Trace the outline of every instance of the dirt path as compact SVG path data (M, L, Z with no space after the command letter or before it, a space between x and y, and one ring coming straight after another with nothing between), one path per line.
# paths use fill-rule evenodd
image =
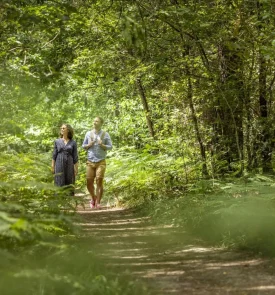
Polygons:
M222 249L205 247L202 243L193 239L179 229L171 227L161 227L153 226L148 219L137 217L132 211L115 209L107 210L94 210L87 209L78 211L82 218L83 237L92 237L93 242L92 246L107 266L111 267L120 274L130 274L134 278L146 281L153 294L222 294L238 294L242 295L249 294L275 294L275 261L256 257L246 254L227 251Z

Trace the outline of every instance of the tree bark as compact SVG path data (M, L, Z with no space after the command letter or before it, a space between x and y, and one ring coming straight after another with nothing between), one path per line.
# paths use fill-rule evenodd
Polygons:
M262 147L261 151L262 165L263 173L268 173L272 172L272 153L271 140L269 131L268 120L268 114L267 91L267 83L266 79L267 73L267 68L265 59L260 53L259 62L259 101L262 132L261 137Z
M218 139L217 146L218 153L219 153L222 160L226 160L228 164L228 170L231 171L234 169L232 165L235 161L240 163L240 168L238 174L241 175L244 169L243 148L243 114L244 90L242 76L241 77L242 63L242 59L237 49L232 49L223 44L219 47L220 67L220 86L219 86L220 97L218 101L218 106L217 113L218 117L215 124L217 125L215 128L218 134L214 136ZM232 38L231 42L235 42Z
M202 165L202 173L205 177L209 175L208 172L206 162L207 158L206 157L206 153L205 146L202 139L199 128L199 126L195 110L193 100L193 93L192 84L190 76L188 76L188 85L187 96L189 105L191 112L192 120L194 125L195 131L196 136L199 144L201 157L203 162ZM189 69L187 69L187 72L189 72Z
M148 104L147 99L144 88L142 84L141 78L139 76L136 80L137 88L138 88L142 103L145 114L147 124L151 137L155 138L155 134L152 120L151 119L150 112Z
M272 172L272 154L271 135L269 131L268 120L268 111L267 88L267 65L266 60L262 53L261 53L259 49L259 98L260 118L260 122L262 131L261 136L261 141L262 145L261 150L262 165L263 173L268 173ZM265 29L263 27L264 25L264 21L261 13L263 9L262 3L259 1L257 1L257 8L259 25L258 26L258 32L261 37L261 32ZM260 37L260 44L264 44L266 40L261 40L262 38Z

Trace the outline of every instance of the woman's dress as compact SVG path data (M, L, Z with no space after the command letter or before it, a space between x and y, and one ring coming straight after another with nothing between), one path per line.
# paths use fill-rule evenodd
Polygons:
M78 163L77 145L75 141L71 139L65 144L62 138L60 138L55 140L54 144L54 148L53 155L52 159L55 160L55 185L62 187L63 186L74 184L75 180L74 168L74 164Z

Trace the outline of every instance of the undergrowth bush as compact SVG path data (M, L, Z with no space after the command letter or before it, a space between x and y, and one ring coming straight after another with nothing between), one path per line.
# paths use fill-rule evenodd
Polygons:
M274 231L275 221L275 187L273 178L257 175L252 177L240 180L230 180L233 182L217 181L209 181L207 186L204 180L200 187L199 182L190 190L193 191L178 198L172 199L163 198L148 203L146 207L143 207L143 213L151 216L157 223L167 223L182 227L190 233L214 245L230 247L241 249L251 250L258 253L264 253L268 255L275 255L275 235Z
M53 178L50 169L50 155L39 154L35 155L31 154L3 153L0 164L0 284L1 294L10 295L60 295L64 294L87 295L105 294L109 295L132 294L149 294L148 290L139 282L135 282L132 278L121 277L111 271L110 266L106 271L106 265L93 254L93 240L89 238L78 239L79 228L75 225L77 220L74 214L76 199L68 195L66 189L57 188L52 184ZM84 173L84 167L80 167L80 172ZM82 184L80 179L77 185ZM78 202L82 200L77 197Z
M49 169L49 161L48 157L41 155L13 154L2 154L0 165L0 244L0 248L14 250L20 247L34 244L48 238L52 235L62 235L73 231L73 225L69 213L74 210L74 202L71 197L68 197L65 190L61 190L53 186L52 181L52 176Z
M127 295L150 294L143 284L133 281L132 278L120 277L109 268L106 271L106 265L91 252L92 240L87 240L81 243L75 239L69 241L63 241L62 244L56 242L52 244L52 249L49 253L49 246L46 254L41 247L36 248L32 247L32 256L28 253L20 256L15 256L5 251L0 251L1 266L0 269L0 278L1 294L10 295L61 295L65 294L84 295L118 295L123 294Z
M184 191L188 190L190 183L196 179L198 172L194 166L191 170L191 165L188 160L182 157L175 157L160 153L153 154L146 151L137 152L136 150L127 147L109 153L110 159L108 160L106 176L106 198L115 198L117 204L121 204L127 207L137 207L144 203L164 197L169 197L171 198L180 196Z

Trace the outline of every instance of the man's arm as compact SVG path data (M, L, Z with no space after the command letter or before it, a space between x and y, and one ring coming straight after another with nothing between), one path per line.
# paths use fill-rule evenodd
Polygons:
M111 139L108 133L106 133L104 140L105 144L104 145L102 141L99 142L101 143L99 143L102 148L106 151L107 150L111 150L112 148L112 144Z
M90 141L89 143L89 132L87 132L84 139L82 146L83 148L87 150L92 146L93 146L94 142L95 141Z

